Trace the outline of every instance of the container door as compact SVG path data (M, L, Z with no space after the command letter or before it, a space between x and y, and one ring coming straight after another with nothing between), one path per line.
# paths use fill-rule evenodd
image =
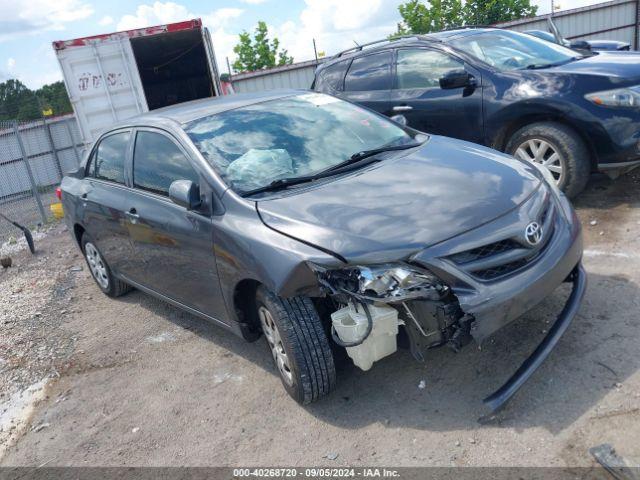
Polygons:
M209 31L206 27L202 29L203 40L207 57L207 61L213 84L215 96L220 96L221 89L215 54L212 43Z
M56 50L72 105L76 114L83 141L88 144L94 141L99 132L116 122L147 111L148 109L130 43L129 38L119 38L106 41L98 41L82 46L77 46Z

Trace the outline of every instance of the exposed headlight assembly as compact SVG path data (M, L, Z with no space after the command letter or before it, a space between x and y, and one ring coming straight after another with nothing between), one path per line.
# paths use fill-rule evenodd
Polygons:
M640 108L640 86L634 86L630 87L597 92L596 92L585 95L585 98L597 105L613 107Z
M439 298L447 291L447 287L434 275L428 271L402 264L382 264L378 265L356 266L333 270L324 270L318 272L322 284L334 293L352 296L360 299L387 303L403 301L416 298Z

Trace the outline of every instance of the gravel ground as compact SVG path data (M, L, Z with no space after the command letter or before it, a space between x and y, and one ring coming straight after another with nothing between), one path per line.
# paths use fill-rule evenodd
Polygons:
M192 465L373 465L418 466L426 465L593 466L588 447L609 441L627 458L640 460L640 318L640 193L640 174L629 174L615 182L596 177L576 204L585 229L585 261L590 283L582 310L551 356L493 423L480 425L477 420L484 412L480 399L500 385L535 347L569 294L564 286L533 311L496 334L481 350L470 346L457 354L445 349L433 350L424 365L416 363L405 350L376 364L368 373L349 366L339 371L339 386L333 395L307 408L299 407L283 392L264 341L251 344L137 291L114 301L100 294L68 233L60 224L37 242L38 254L13 253L14 267L0 272L0 465L110 465Z

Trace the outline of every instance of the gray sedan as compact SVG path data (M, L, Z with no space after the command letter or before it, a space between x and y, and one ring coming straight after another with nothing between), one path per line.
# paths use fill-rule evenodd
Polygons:
M494 410L504 404L549 354L577 312L585 289L585 275L581 266L582 240L579 220L547 170L484 147L444 137L426 135L349 102L319 93L286 91L203 100L162 109L122 122L100 136L77 172L64 177L61 188L67 223L101 291L114 298L136 287L253 341L264 335L286 391L303 405L330 393L336 382L336 358L348 356L363 371L401 346L407 346L417 360L424 361L430 348L445 345L457 351L473 340L480 342L543 300L563 282L574 283L565 307L541 344L507 382L484 401Z

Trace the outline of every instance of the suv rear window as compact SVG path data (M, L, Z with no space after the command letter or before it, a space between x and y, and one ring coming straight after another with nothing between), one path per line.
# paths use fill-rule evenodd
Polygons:
M344 78L349 61L342 61L327 67L320 71L316 79L315 88L316 91L328 92L332 91L342 91L344 84Z
M384 51L386 52L377 53L354 59L345 78L345 91L360 91L389 90L391 87L391 51Z
M92 158L92 162L89 166L88 174L98 179L124 184L124 168L128 145L130 136L130 132L122 132L107 136L100 141Z

